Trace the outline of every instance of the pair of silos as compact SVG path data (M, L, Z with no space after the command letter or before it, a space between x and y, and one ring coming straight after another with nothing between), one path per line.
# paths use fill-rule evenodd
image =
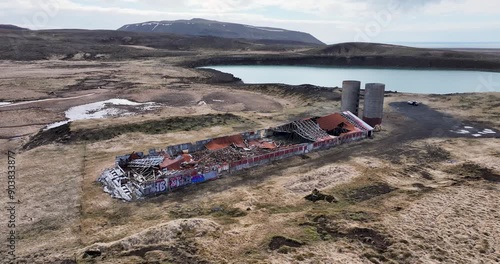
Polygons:
M384 101L385 84L375 83L367 83L365 86L363 115L362 119L371 126L380 125L382 121ZM341 111L350 111L358 117L361 86L361 81L347 80L349 81L343 81L342 88Z

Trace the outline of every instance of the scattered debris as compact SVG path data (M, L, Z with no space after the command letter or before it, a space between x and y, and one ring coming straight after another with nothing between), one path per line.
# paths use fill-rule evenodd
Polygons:
M268 163L293 156L303 155L308 152L366 138L374 129L347 111L322 117L299 120L279 127L250 132L177 145L158 150L152 148L148 154L138 152L116 157L115 167L105 170L97 180L103 184L104 191L108 193L113 197L129 201L172 191L190 185L216 179L222 175ZM331 203L336 199L332 196L324 195L315 190L310 198L314 200L325 200ZM341 127L338 136L329 135L327 131Z
M345 127L345 123L343 122L341 122L337 127L332 130L326 132L331 135L338 136L344 133L348 133L350 131L347 129L343 127Z
M319 190L315 189L314 189L311 194L308 195L304 197L306 199L310 201L314 202L322 200L326 201L330 203L335 202L337 202L337 200L334 196L330 195L326 195L322 193Z

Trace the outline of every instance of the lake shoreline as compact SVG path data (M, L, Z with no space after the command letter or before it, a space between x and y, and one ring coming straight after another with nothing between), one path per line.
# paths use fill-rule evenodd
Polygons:
M500 72L500 49L477 49L471 48L467 49L447 48L419 48L387 44L353 42L349 43L343 43L305 50L291 50L278 53L256 54L242 52L236 53L216 54L192 57L178 63L178 66L189 68L220 65L275 65L298 66L330 66L384 68L391 69L432 69Z
M486 60L481 61L432 58L431 59L415 57L388 57L384 56L378 57L368 56L352 57L316 56L299 56L269 55L265 56L259 55L248 55L244 56L221 56L209 57L183 62L179 66L190 68L194 68L210 66L253 66L257 65L276 66L299 66L322 67L329 66L351 68L399 69L410 70L414 69L423 70L452 70L471 71L500 72L500 61Z
M208 74L209 78L204 81L205 83L220 84L227 84L232 86L271 85L282 87L316 87L328 89L340 88L343 80L358 80L364 83L376 82L385 83L388 92L413 94L436 94L443 95L494 92L498 92L498 87L495 80L500 79L500 74L476 71L463 71L463 73L458 70L428 69L384 69L369 67L354 67L320 66L316 68L309 66L289 66L281 65L277 66L263 65L237 65L211 66L196 69Z

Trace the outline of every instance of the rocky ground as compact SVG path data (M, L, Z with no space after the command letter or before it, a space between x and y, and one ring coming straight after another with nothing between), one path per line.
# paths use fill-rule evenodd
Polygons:
M306 86L266 85L244 85L227 75L177 66L184 60L176 56L167 58L124 61L45 60L26 63L6 61L0 62L0 100L20 103L0 107L0 143L3 161L7 150L16 151L17 195L20 201L17 213L18 248L17 252L19 263L493 263L500 262L500 207L500 151L500 110L499 93L441 95L387 94L383 128L374 138L324 151L293 158L147 200L129 203L114 200L103 192L96 179L102 170L113 165L115 155L276 125L293 119L339 111L340 93L338 89ZM161 103L161 108L127 117L78 121L60 129L38 133L45 125L64 119L64 111L73 106L112 98ZM315 188L336 200L313 202L305 199ZM424 104L417 107L406 105L407 100L418 100ZM498 133L473 137L486 128ZM7 222L7 213L0 215L0 222ZM4 180L7 173L5 165L0 171ZM7 229L2 227L0 236L6 237ZM8 196L2 195L0 199L5 204ZM470 129L469 134L456 132Z

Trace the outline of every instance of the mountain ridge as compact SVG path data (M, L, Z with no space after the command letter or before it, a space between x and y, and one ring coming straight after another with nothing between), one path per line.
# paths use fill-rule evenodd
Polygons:
M190 20L176 20L170 21L166 20L158 21L150 21L125 25L116 30L120 31L143 32L174 33L173 34L197 36L211 36L236 39L265 40L272 40L283 41L300 42L315 45L326 45L310 34L304 32L288 30L280 28L268 27L263 27L241 24L208 20L199 18L195 18Z
M0 24L0 30L28 30L30 29L20 27L15 25L9 24Z

